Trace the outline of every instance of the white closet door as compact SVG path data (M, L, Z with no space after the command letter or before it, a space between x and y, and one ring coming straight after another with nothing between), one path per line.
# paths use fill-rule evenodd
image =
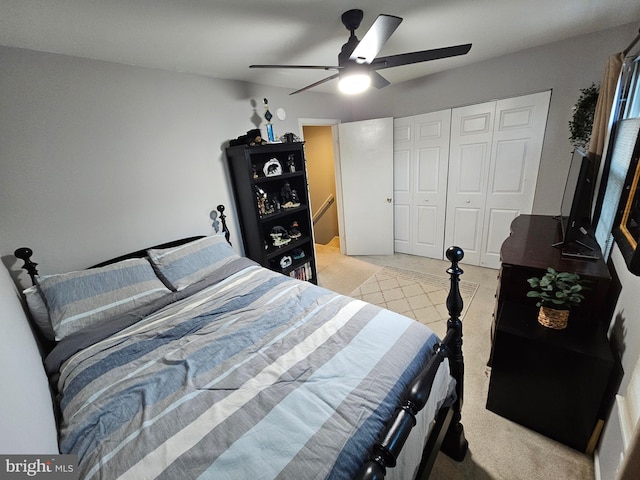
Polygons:
M447 176L449 149L451 109L394 120L394 194L395 248L397 252L414 254L434 258L442 259L444 250L444 231L447 189Z
M533 204L551 92L546 92L497 101L491 157L485 219L483 228L481 252L479 265L498 269L500 265L499 253L501 245L510 233L510 224L517 215L531 213Z
M483 227L485 219L485 207L492 145L495 110L495 101L481 104L453 109L451 124L451 143L449 161L449 176L446 213L445 242L447 246L456 245L464 249L465 254L464 263L480 265Z

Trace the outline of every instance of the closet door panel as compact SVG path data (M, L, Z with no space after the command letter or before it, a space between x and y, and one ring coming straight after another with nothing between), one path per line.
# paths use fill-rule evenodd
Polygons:
M395 251L440 259L444 259L444 227L447 191L447 170L449 151L450 127L450 110L394 119L394 169L394 194L396 210L400 216L396 221L394 229L395 239ZM405 240L408 233L409 241Z
M479 265L498 269L500 265L499 251L501 243L509 236L511 221L521 214L530 214L532 211L543 141L545 132L550 96L550 91L496 101L496 118L489 172L489 185L485 207L487 218L483 227L482 252Z
M412 197L411 186L413 147L413 134L414 124L412 116L399 119L394 119L394 171L393 175L394 191L394 251L400 253L412 253L411 239L412 235Z
M477 265L480 261L482 232L485 219L485 208L494 124L495 102L489 102L481 104L452 109L451 134L451 147L449 161L449 174L447 200L445 234L445 245L458 245L465 250L464 262Z
M415 119L416 136L415 141L415 186L413 198L414 215L417 220L415 227L413 241L413 254L440 259L444 259L444 230L446 213L447 191L447 181L449 152L451 109L427 114L417 115Z

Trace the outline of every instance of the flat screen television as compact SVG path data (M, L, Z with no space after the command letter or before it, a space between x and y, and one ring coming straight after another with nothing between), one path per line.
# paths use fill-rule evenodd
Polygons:
M592 182L589 157L577 148L573 153L562 200L560 216L559 216L562 234L561 242L555 245L561 246L563 255L590 258L599 258L599 249L597 243L592 237L591 212L592 194Z

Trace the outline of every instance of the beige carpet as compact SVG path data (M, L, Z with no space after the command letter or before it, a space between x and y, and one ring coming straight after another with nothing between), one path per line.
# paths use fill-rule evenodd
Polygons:
M448 320L448 312L446 306L446 300L449 292L450 278L388 266L383 266L375 274L350 293L351 297L357 298L407 316L427 325L436 322ZM478 284L460 280L459 285L464 304L462 317L466 311L478 288Z
M594 478L593 458L552 440L522 426L501 417L486 409L490 372L486 365L490 350L490 333L497 281L497 271L489 269L462 264L461 285L477 285L474 294L464 288L465 305L463 322L465 369L465 392L462 421L469 444L469 451L463 462L458 463L443 454L438 455L431 478L439 480L495 479L508 480L589 480ZM448 262L401 254L382 256L347 257L340 254L339 243L317 247L317 257L319 285L346 294L357 291L370 281L386 281L377 274L387 274L389 268L395 269L393 277L403 282L408 272L419 273L419 283L434 285L429 279L447 279ZM429 327L442 338L446 330L445 320L427 320ZM434 295L435 306L443 296L444 292ZM445 310L441 306L433 309L441 316ZM393 306L393 299L389 298L388 308ZM425 292L421 295L429 296L430 292ZM419 307L415 311L423 313Z

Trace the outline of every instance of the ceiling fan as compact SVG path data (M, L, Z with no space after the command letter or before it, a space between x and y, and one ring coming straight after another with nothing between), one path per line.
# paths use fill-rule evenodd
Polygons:
M362 39L358 40L355 34L363 18L363 11L359 9L352 9L342 14L341 21L350 32L350 36L338 56L338 66L314 65L250 65L251 68L308 69L331 70L338 70L335 74L295 91L291 95L305 91L336 78L340 79L340 89L348 93L358 93L365 90L371 84L377 88L388 86L390 82L377 72L377 70L467 54L472 45L468 44L381 57L375 57L402 21L401 17L390 15L380 14ZM359 78L364 84L356 84Z

